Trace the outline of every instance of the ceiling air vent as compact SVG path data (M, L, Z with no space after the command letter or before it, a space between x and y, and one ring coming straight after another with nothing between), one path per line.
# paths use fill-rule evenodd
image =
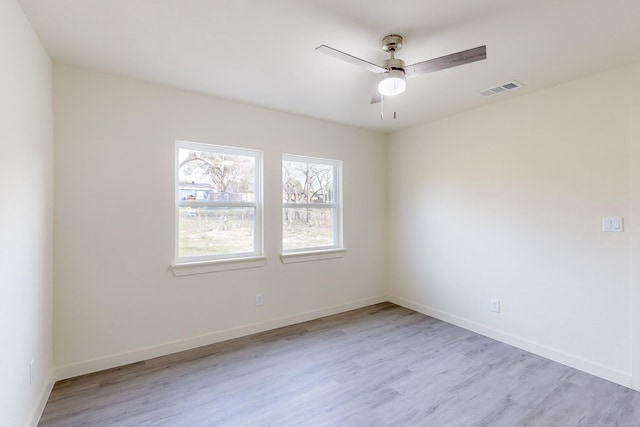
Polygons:
M503 93L519 88L523 86L522 84L514 80L510 81L494 87L480 91L479 94L480 96L487 97Z

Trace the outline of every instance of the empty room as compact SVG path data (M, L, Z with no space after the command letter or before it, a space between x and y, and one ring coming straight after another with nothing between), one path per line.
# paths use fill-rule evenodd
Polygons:
M450 1L226 0L0 0L0 187L5 200L0 206L0 423L1 427L151 426L640 426L640 134L640 2L633 0Z

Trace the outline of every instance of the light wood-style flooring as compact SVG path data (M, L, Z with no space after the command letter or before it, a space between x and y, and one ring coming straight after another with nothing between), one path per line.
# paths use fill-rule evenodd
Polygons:
M640 426L640 393L390 303L384 303L337 315L59 382L55 385L39 425L43 427L108 426L395 426L484 426L499 427L532 426L555 427L584 426Z

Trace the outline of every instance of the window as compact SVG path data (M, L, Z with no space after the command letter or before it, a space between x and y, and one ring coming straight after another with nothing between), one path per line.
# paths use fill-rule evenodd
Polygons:
M183 262L221 260L262 255L262 215L261 152L252 150L178 141L176 145L176 261Z
M283 198L283 254L296 252L313 251L342 248L341 161L290 155L283 155L282 166Z

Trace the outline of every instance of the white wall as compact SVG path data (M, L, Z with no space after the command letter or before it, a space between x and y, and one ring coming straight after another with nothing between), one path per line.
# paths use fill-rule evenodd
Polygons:
M629 160L629 120L631 107L640 104L640 64L491 105L391 135L389 149L389 227L393 300L397 302L629 386L631 369L630 227L629 167L640 167ZM625 216L626 233L602 233L602 216ZM501 299L501 314L490 313L490 298Z
M384 135L262 109L64 65L54 65L55 144L55 361L61 378L145 358L384 300L386 239L386 139ZM168 269L174 258L174 144L175 139L253 148L264 150L265 188L265 248L268 259L266 267L175 278ZM348 252L345 258L283 265L279 259L281 232L281 153L308 155L342 160L344 169L344 240ZM255 292L264 292L264 307L254 307Z
M37 419L52 384L53 345L52 340L52 177L53 159L51 62L19 6L14 0L0 0L0 193L3 199L0 208L0 424L8 426L23 426ZM34 360L33 375L30 381L29 363Z

